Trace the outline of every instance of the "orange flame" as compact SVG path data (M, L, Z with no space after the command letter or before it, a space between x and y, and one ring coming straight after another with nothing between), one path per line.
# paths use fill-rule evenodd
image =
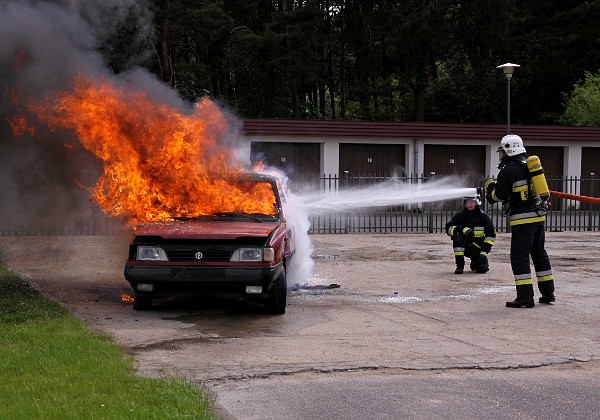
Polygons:
M133 298L128 294L122 294L121 297L122 302L129 303L130 303L134 302L134 298Z
M10 126L13 133L16 137L20 137L26 134L34 136L36 132L34 127L30 126L25 116L21 115L17 115L11 118L6 117L5 119ZM12 88L7 88L6 91L11 103L20 111L19 96L19 90Z
M20 137L27 133L31 135L35 135L35 128L28 125L26 118L23 116L17 116L11 119L7 119L12 131L15 136Z
M271 214L275 213L275 198L269 184L251 185L236 181L243 172L243 165L236 157L233 150L218 143L227 132L228 124L221 110L208 99L202 99L188 116L169 106L152 102L144 92L121 88L104 81L87 79L80 75L75 80L72 92L63 92L41 103L28 105L30 109L53 130L66 129L73 131L83 146L103 162L103 172L92 191L93 200L109 215L123 218L130 223L172 220L177 217L192 217L220 212L238 211Z

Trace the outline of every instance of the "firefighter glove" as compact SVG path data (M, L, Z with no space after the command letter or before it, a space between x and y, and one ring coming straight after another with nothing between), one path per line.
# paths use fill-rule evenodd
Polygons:
M462 233L466 239L467 238L469 241L473 241L475 237L475 233L472 228L467 227L463 227L462 229Z

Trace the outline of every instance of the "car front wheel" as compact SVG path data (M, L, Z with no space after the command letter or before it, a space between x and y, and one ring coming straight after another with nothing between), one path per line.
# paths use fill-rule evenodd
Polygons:
M148 310L152 309L152 298L147 296L142 296L140 295L136 292L134 292L134 296L133 309L136 310L141 311Z
M275 282L275 285L266 303L265 308L268 313L273 314L284 314L286 309L287 291L287 283L285 270L284 269Z

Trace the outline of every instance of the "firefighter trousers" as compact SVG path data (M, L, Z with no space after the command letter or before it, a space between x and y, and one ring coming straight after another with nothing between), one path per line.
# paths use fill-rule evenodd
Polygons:
M517 292L517 299L533 299L534 293L530 263L530 256L535 269L538 287L541 294L545 296L549 296L553 294L555 289L553 276L550 259L545 249L545 227L544 222L539 222L512 226L510 258L513 273Z
M464 269L465 263L465 257L469 258L472 260L480 255L480 248L475 247L470 243L462 236L457 234L452 237L454 254L455 256L456 267L460 269Z

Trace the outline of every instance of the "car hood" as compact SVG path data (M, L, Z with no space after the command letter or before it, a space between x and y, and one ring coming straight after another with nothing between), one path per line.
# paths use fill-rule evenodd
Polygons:
M212 221L175 221L171 222L158 222L139 225L134 228L133 234L137 236L159 236L166 239L234 239L240 237L268 237L274 230L278 228L281 222L256 223L257 222L234 222Z

